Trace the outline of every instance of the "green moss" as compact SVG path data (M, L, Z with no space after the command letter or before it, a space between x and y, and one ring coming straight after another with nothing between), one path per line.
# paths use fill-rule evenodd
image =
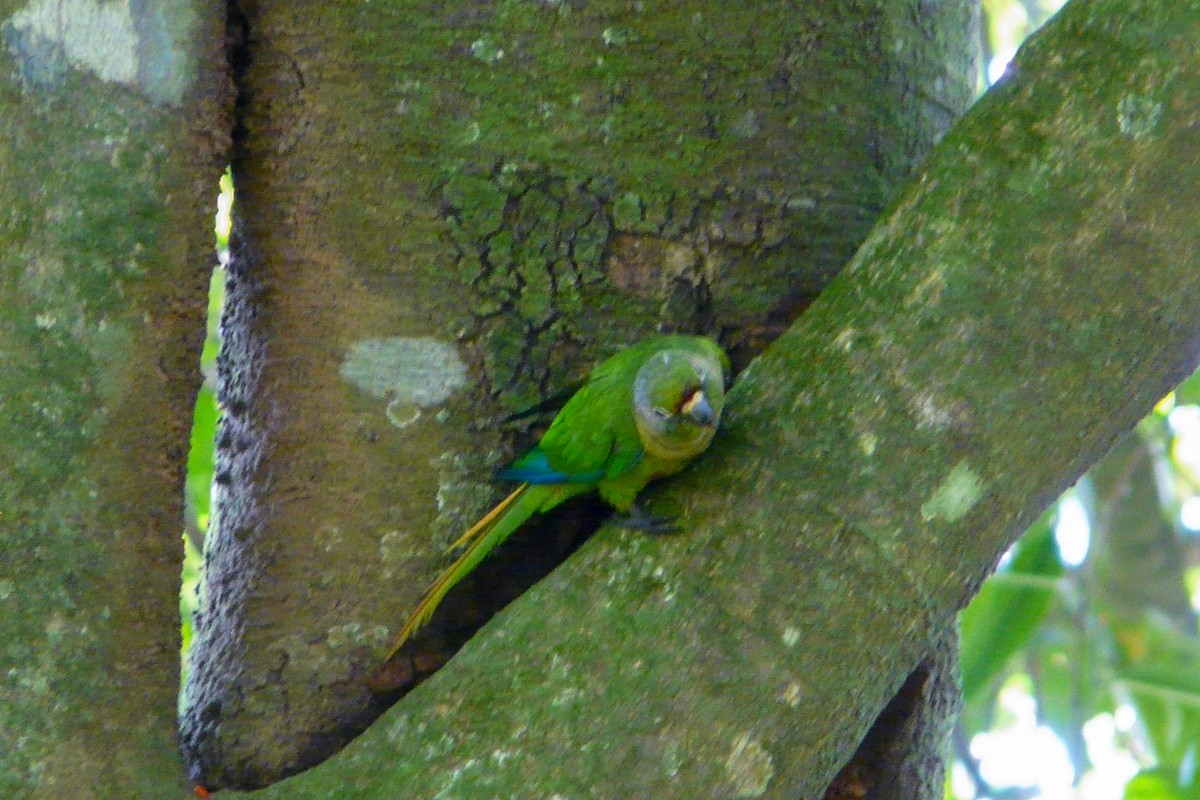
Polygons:
M196 172L168 148L180 140L180 132L139 93L100 83L105 73L79 67L82 60L111 56L95 33L68 26L58 31L75 49L16 53L25 83L6 86L5 113L0 116L0 242L0 503L0 540L26 558L0 565L0 580L15 580L20 590L0 600L0 692L14 701L0 704L0 731L21 731L20 740L0 745L0 793L15 796L88 793L72 781L98 775L130 796L162 796L163 764L178 765L165 737L171 726L171 681L148 678L152 659L171 656L172 598L178 594L178 568L140 574L133 564L169 550L174 471L162 466L169 453L159 412L180 397L145 396L131 387L150 387L176 366L173 355L187 340L178 338L180 284L202 266L185 259L190 235L172 231L167 207L186 214ZM110 673L96 664L113 666L144 689L133 704L117 699ZM142 66L163 66L167 52L139 52ZM99 732L122 729L121 743L97 747ZM133 21L145 36L167 23L157 18ZM127 50L134 30L121 26L115 48ZM29 60L52 56L65 59L62 71ZM140 43L142 47L167 49L192 38ZM140 83L137 88L153 95L170 87ZM104 13L129 16L131 8L113 6ZM134 75L139 82L180 77ZM134 599L124 596L133 585L143 593ZM138 760L113 754L138 751ZM12 28L2 32L12 48ZM154 777L129 777L141 769Z
M604 175L649 177L675 188L698 187L714 165L745 162L747 136L786 136L790 120L788 104L780 103L769 83L725 81L733 63L741 74L770 73L806 17L804 10L777 9L772 26L761 26L761 9L730 7L718 17L704 14L706 4L686 2L630 12L626 4L612 0L590 4L585 12L563 4L511 0L479 14L447 25L440 3L411 13L419 28L401 44L372 38L377 24L346 32L354 52L374 52L398 74L387 99L410 114L427 105L421 73L435 66L453 92L436 99L443 113L421 115L428 122L415 141L410 125L395 139L423 149L418 140L458 143L448 155L463 162L483 164L492 157ZM459 137L451 128L464 122L471 135ZM673 64L669 81L662 72L663 63Z
M511 317L504 317L488 331L483 341L485 369L494 390L508 401L510 408L516 410L536 399L531 390L527 388L521 391L517 381L525 365L524 352L526 341L526 329L519 321Z
M471 231L485 235L494 233L500 229L508 195L506 191L493 180L477 175L454 172L441 190L443 202L469 218Z
M503 279L495 277L495 273L502 272L507 274L514 258L514 250L513 233L508 230L502 230L492 235L473 239L470 246L476 249L482 261L492 269L494 285L499 286L503 285ZM511 285L515 288L515 282Z
M605 181L579 180L543 168L504 163L497 171L460 173L443 182L437 196L456 252L456 270L468 273L475 295L472 310L479 327L487 383L506 403L517 407L535 401L559 362L553 352L558 345L575 337L574 320L595 312L612 297L605 283L604 258L613 227L606 210Z
M36 119L12 119L29 125L13 138L28 152L12 156L7 164L28 166L25 174L11 176L10 242L39 242L36 253L11 246L0 257L3 268L3 292L10 300L0 305L0 337L5 351L28 356L3 365L6 401L0 419L0 437L14 454L3 469L11 478L2 482L10 487L19 475L30 497L39 497L38 503L77 468L69 454L86 451L97 431L102 389L110 396L116 393L112 383L128 353L112 351L127 344L121 323L107 319L124 309L127 282L139 278L144 259L153 255L157 245L151 228L162 220L145 186L105 158L86 158L90 148L68 148L77 155L56 169L42 170L51 160L47 139L61 135L67 144L82 134L57 116L58 125L44 129ZM35 217L43 196L56 198L49 212L55 223L42 226L35 238L22 223ZM17 509L15 498L7 498L3 506L10 515ZM127 218L148 220L146 226L126 224ZM21 185L39 185L36 191L19 191ZM101 370L98 358L110 366Z
M762 8L730 7L715 15L707 3L647 4L634 10L618 0L579 4L509 0L450 18L443 3L391 12L406 34L389 40L377 15L330 17L347 25L333 35L349 64L370 51L376 78L363 96L397 113L377 115L383 128L370 137L388 144L371 157L434 173L431 205L439 210L442 252L412 254L409 263L438 263L440 274L455 273L472 291L447 300L454 309L429 309L428 318L455 319L443 332L479 346L486 390L527 396L549 389L550 371L526 364L522 373L500 368L501 353L549 352L552 361L584 368L597 353L580 352L578 342L612 341L612 326L635 336L657 325L688 330L720 318L732 331L779 314L780 299L815 293L826 273L798 286L815 253L833 269L843 262L849 229L866 226L840 203L792 204L798 186L827 185L827 158L796 146L798 109L822 101L825 70L845 73L844 63L825 63L838 49L812 9L783 3L771 7L773 25L761 26ZM622 264L612 248L614 231L665 240L644 253L663 252L669 242L703 243L704 258L662 279L644 279L658 264ZM828 158L866 162L879 156L844 152L847 135L834 135ZM880 177L868 169L846 196L881 194ZM363 225L361 207L347 200L343 212L347 230ZM854 107L843 116L857 130L870 123L868 113ZM875 84L862 86L864 106L874 103ZM518 321L493 334L499 317L510 315ZM734 189L750 181L754 192Z
M636 193L628 192L615 199L612 210L614 227L619 231L633 231L640 230L644 219L644 212L641 199Z
M31 495L36 494L36 510L11 495L10 480L0 492L0 528L9 552L28 554L19 577L21 591L0 601L0 625L6 633L0 644L0 671L4 675L3 690L15 700L0 705L0 730L21 732L21 736L0 750L0 789L16 797L33 796L47 772L53 772L55 756L62 744L80 734L75 727L90 717L95 698L110 696L106 676L92 669L90 659L103 658L97 647L97 632L104 630L108 608L83 606L78 601L87 588L102 584L108 561L101 541L77 519L62 519L58 509L94 507L95 486L40 492L50 487L33 482L25 487ZM54 539L46 542L46 531L53 531ZM26 462L26 469L40 466Z
M549 321L550 315L554 312L553 291L551 280L551 271L554 261L548 262L536 257L531 257L523 260L516 265L517 274L521 277L522 288L517 298L514 309L518 314L532 326L540 326Z

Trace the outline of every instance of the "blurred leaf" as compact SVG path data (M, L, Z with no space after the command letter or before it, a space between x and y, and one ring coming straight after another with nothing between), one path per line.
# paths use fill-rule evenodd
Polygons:
M1164 767L1195 764L1200 744L1200 642L1195 635L1181 634L1164 619L1149 615L1141 624L1125 626L1116 634L1124 663L1117 668L1117 678L1130 695L1159 762Z
M218 253L228 250L228 243L231 227L231 211L234 199L234 189L232 179L231 168L227 168L219 182L220 193L218 197L218 210L214 220L214 231L216 239L216 248Z
M205 527L210 511L210 493L214 467L214 444L216 425L219 414L213 391L206 384L198 391L188 460L186 481L187 523L190 528L201 529Z
M187 656L193 637L193 618L198 606L197 592L203 565L203 556L198 549L209 522L214 461L216 426L221 413L215 399L216 363L220 341L219 325L224 303L225 269L218 265L210 278L205 340L200 361L200 369L204 379L195 403L185 481L185 512L184 551L179 602L181 622L181 683L186 680ZM227 257L233 195L231 171L227 168L220 181L221 191L215 223L218 257L222 264Z
M203 556L189 537L183 536L184 556L181 575L180 612L183 623L183 639L185 647L190 642L191 628L191 618L198 608L197 590L201 576L203 561Z
M224 292L225 270L219 266L214 268L209 287L209 304L207 314L206 337L201 355L200 364L201 371L209 385L215 385L216 361L220 344L219 329L220 317L224 302Z
M1063 571L1051 523L1053 513L1051 509L1045 513L1018 542L1009 563L984 583L978 595L960 614L962 683L964 699L969 703L997 678L1014 654L1030 642L1058 594L1056 584Z
M1200 460L1200 443L1173 432L1166 420L1171 408L1200 404L1200 371L1184 382L1109 458L1086 477L1075 492L1087 511L1092 535L1086 561L1064 581L1048 515L1037 522L1014 551L1012 562L989 581L961 616L963 690L966 702L960 720L963 760L972 760L968 745L975 733L1003 728L1003 710L997 700L1000 685L1013 692L1025 679L1036 699L1039 719L1065 743L1077 770L1087 767L1082 725L1102 712L1114 713L1117 704L1129 702L1136 710L1137 724L1109 745L1140 759L1151 753L1160 766L1140 773L1125 787L1124 800L1200 800L1196 776L1200 758L1200 650L1191 598L1196 596L1200 536L1178 535L1179 503L1196 492L1200 469L1186 469ZM983 0L985 67L999 68L1026 35L1062 5L1062 0ZM993 788L975 780L970 796L999 796ZM1085 796L1078 781L1071 796ZM1118 787L1104 786L1106 797ZM1095 494L1082 490L1095 483Z
M184 550L180 598L181 638L181 665L180 676L181 684L186 679L187 661L186 655L192 643L194 629L193 616L198 608L197 588L199 584L203 562L203 557L188 536L183 536Z
M1079 775L1091 764L1082 734L1082 725L1100 713L1113 713L1116 705L1104 669L1112 649L1107 633L1096 629L1094 622L1083 622L1065 609L1060 613L1052 614L1029 649L1026 659L1033 681L1039 721L1049 727L1067 748L1068 755Z
M1028 13L1021 3L1010 0L982 0L983 9L988 23L986 29L991 52L1001 52L1007 50L1014 50L1030 33L1032 28Z
M1176 405L1193 405L1200 404L1200 370L1186 379L1179 385L1175 391L1175 399Z
M1200 800L1200 788L1194 783L1186 787L1181 786L1173 774L1161 768L1139 772L1126 786L1122 800Z

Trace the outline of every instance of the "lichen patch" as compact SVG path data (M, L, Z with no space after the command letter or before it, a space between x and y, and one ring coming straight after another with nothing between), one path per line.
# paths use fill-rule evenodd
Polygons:
M1136 140L1152 136L1157 130L1162 117L1163 104L1152 98L1137 94L1127 94L1120 99L1117 106L1117 121L1122 134Z
M726 776L732 784L734 797L759 797L765 792L774 774L772 756L752 734L743 734L734 741L732 749L724 764Z
M147 11L130 2L102 2L98 0L30 0L26 6L11 16L0 28L24 75L38 82L60 80L67 67L93 73L103 81L133 86L158 102L178 104L191 78L194 66L187 50L196 16L184 5L169 10Z
M939 518L953 523L963 518L974 506L982 496L984 487L983 481L965 461L960 461L945 478L921 507L921 515L927 522Z
M398 427L404 427L419 419L421 408L430 408L444 403L455 391L466 383L466 366L454 345L427 337L394 337L362 340L352 345L339 370L343 379L374 398L388 401L387 416Z
M12 29L60 46L69 62L74 66L92 71L103 80L122 83L134 83L137 75L137 36L129 3L100 3L93 0L34 0L9 20Z

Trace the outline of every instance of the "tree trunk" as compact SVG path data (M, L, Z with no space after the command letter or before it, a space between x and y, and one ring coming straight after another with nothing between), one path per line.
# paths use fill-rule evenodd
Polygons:
M180 2L161 7L82 2L9 4L0 24L4 68L0 74L0 377L0 795L17 798L161 798L177 796L183 787L176 737L183 470L204 325L205 290L213 262L212 201L227 154L228 91L223 76L221 8Z
M631 6L618 2L346 4L263 2L248 8L239 58L242 132L235 161L240 237L230 275L222 372L225 420L218 438L217 522L206 549L206 573L182 731L194 777L211 788L265 784L321 760L351 738L511 595L521 543L446 602L446 613L386 671L379 672L388 643L443 563L443 550L500 495L489 484L490 472L530 440L529 431L498 426L497 420L572 385L600 356L655 329L718 333L741 364L781 331L850 256L896 185L968 102L974 79L974 2L959 0L924 14L927 3L728 3L709 1ZM548 520L541 543L567 527L574 509ZM583 620L562 606L560 622Z
M654 508L678 509L689 533L672 539L608 530L526 594L371 730L317 770L256 796L412 796L647 797L819 797L869 728L1008 545L1037 514L1196 364L1199 342L1193 300L1200 288L1193 256L1200 245L1195 97L1200 88L1200 3L1094 1L1070 6L1027 49L1011 76L976 107L935 152L923 173L817 303L738 379L720 438L703 462L650 497Z

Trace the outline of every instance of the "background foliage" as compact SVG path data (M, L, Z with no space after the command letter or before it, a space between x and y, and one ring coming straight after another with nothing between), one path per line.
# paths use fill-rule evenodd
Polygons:
M197 592L202 564L203 539L210 520L215 436L219 410L216 400L216 363L219 346L219 322L224 299L225 263L228 258L232 205L234 196L231 172L227 170L221 179L214 229L218 264L214 269L210 283L206 338L203 346L200 368L204 378L203 384L197 396L185 484L184 554L180 603L182 625L181 664L187 665L186 653L192 638L192 616L197 609Z
M1195 609L1200 603L1200 377L1187 380L1033 526L1008 555L961 618L963 685L966 705L956 731L947 798L1057 798L1169 800L1200 798L1196 766L1200 736L1200 652ZM1022 40L1058 9L1063 0L983 0L986 81L996 82Z
M1101 464L1057 501L1015 546L962 617L962 677L966 706L956 732L947 796L954 799L1065 798L1148 800L1200 800L1197 744L1200 740L1200 644L1195 613L1200 597L1200 373L1170 396ZM212 280L207 338L200 366L206 379L198 397L188 466L181 604L183 649L189 647L204 532L209 524L214 432L219 412L215 399L215 368L224 273L218 266ZM1057 10L1063 0L984 0L984 86L998 79L1021 41ZM219 261L226 259L233 186L228 172L222 180L216 228Z

